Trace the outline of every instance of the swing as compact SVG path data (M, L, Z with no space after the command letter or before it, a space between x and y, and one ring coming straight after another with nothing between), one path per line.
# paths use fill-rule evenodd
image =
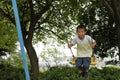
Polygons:
M71 60L70 64L75 65L76 63L77 58L75 57L73 53L71 48L69 48L72 54L72 62ZM67 39L67 44L69 44L68 41Z
M91 56L90 61L90 65L96 66L95 65L97 64L97 60L95 56ZM76 63L77 57L73 56L72 55L72 59L70 63L73 65L77 64ZM70 50L71 50L71 49L70 48ZM73 53L72 52L72 54L73 54Z
M75 57L73 53L71 48L69 48L72 55L72 59L70 63L70 64L75 65L76 63L77 57ZM90 65L91 65L95 66L97 62L97 60L94 55L92 57L91 55L90 62L91 60ZM91 25L89 14L89 10L87 9L87 13L89 22L90 27ZM62 15L59 9L55 11L58 11L58 14L61 19L62 17ZM67 44L69 44L67 37L66 35L66 40ZM64 31L63 29L65 36L66 34L65 29ZM86 3L87 8L88 8L88 5ZM65 22L65 21L64 20L64 22Z
M91 59L91 63L90 64L94 66L97 64L97 60L94 55L93 57L92 55Z
M97 64L97 60L95 56L93 55L95 54L93 54L90 59L90 65L96 66L95 65ZM71 62L70 63L74 65L75 65L77 59L73 54L72 50L70 48L71 54L72 52L72 57L73 57ZM89 23L89 26L91 26L90 18L89 13L89 9L88 11L89 7L88 8L89 3L88 6L86 3L87 11L88 19ZM67 42L69 45L68 41Z
M70 64L75 65L76 63L77 58L75 57L73 57L71 62L70 63Z

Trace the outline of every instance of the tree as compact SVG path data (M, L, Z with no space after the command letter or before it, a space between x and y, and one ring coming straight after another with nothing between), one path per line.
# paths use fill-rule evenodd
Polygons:
M37 80L39 72L38 59L36 53L36 52L33 46L33 42L45 40L45 38L50 37L56 38L53 36L49 34L54 34L56 36L60 39L64 39L65 37L62 31L63 29L60 24L58 13L57 8L61 8L61 6L64 10L66 6L66 12L69 7L65 5L65 2L68 2L63 0L59 1L55 0L41 0L43 1L35 0L21 0L17 1L17 2L19 10L20 20L21 26L24 42L24 44L28 54L30 60L32 73L33 75L32 79ZM15 26L15 21L11 4L12 3L8 0L3 0L5 1L0 1L0 11L2 16L6 18L4 19L11 21ZM68 17L67 14L70 14L68 13L67 12L65 16ZM70 20L67 21L69 21L68 23L70 23ZM67 26L69 24L65 25Z
M38 60L35 49L34 50L33 43L40 41L45 42L45 40L49 37L54 38L54 39L59 41L60 42L65 42L66 36L64 32L64 31L68 31L67 36L69 37L71 34L73 29L72 24L77 25L81 23L85 24L87 26L88 30L88 34L89 34L91 30L94 36L93 37L97 40L98 46L96 49L96 53L98 50L98 53L102 52L106 53L105 52L109 50L117 44L111 42L115 39L111 40L110 36L112 36L109 33L109 38L108 40L106 36L108 36L108 35L102 36L101 35L103 31L105 35L105 33L114 29L114 25L111 29L109 24L108 23L111 18L108 18L109 15L107 13L101 2L102 1L95 0L91 1L85 0L41 0L43 1L37 0L18 0L17 2L19 11L21 26L24 42L24 44L28 54L30 60L33 77L34 80L38 80L37 79L39 73ZM0 9L1 15L6 19L4 20L8 20L15 25L15 21L11 4L12 3L8 0L0 1ZM88 26L89 24L87 10L88 8L84 5L87 5L89 1L90 5L89 3L89 10L91 23L93 27ZM98 19L96 17L97 15ZM69 32L68 30L69 27ZM106 30L107 28L107 32Z
M0 31L1 29L0 34L0 56L7 55L5 54L10 53L14 52L14 51L16 48L17 37L15 36L17 35L16 32L14 25L13 25L8 21L3 19L5 18L1 16L1 13L0 15L0 29L1 27ZM13 35L10 35L11 34Z
M105 6L108 11L108 14L111 16L109 16L112 21L113 19L112 23L113 27L115 24L116 30L115 29L117 36L117 42L118 40L117 44L119 51L118 56L119 54L119 61L120 59L120 0L102 0ZM111 23L110 22L110 24L111 24Z

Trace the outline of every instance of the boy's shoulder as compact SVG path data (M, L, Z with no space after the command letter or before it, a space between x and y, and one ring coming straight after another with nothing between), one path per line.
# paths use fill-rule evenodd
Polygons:
M92 37L88 35L84 35L88 38L90 38Z
M78 39L79 39L78 35L77 35L73 38L77 40Z
M78 35L77 35L73 38L75 39L79 39ZM87 35L84 36L87 38L91 38L91 36Z

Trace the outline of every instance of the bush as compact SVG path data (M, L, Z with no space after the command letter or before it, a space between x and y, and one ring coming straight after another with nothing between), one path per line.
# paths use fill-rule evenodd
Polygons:
M80 76L79 78L79 74L80 74L78 70L74 67L53 67L51 68L47 71L43 73L40 73L40 77L39 80L83 80ZM91 68L89 71L89 80L119 80L120 78L120 68L110 67L106 67L101 70L96 68Z
M80 76L76 75L80 73L75 69L77 68L74 68L70 67L72 68L68 67L63 67L57 66L59 67L52 67L47 71L45 73L41 73L40 78L40 80L77 80L80 78L78 77Z
M24 70L23 69L14 67L8 64L0 64L0 80L25 80L24 74Z
M60 66L55 66L57 67L52 67L48 69L48 70L44 72L40 72L39 80L83 80L80 76L79 78L79 74L80 74L78 70L74 67ZM96 68L91 68L89 71L89 80L119 80L120 78L120 68L114 67L105 67L101 70ZM0 64L0 80L25 80L24 72L23 68L13 67L12 65L8 64Z

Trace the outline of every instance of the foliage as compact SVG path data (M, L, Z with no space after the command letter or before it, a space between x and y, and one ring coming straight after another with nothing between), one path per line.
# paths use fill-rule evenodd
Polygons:
M0 72L1 77L0 75L0 80L25 80L25 77L23 64L24 64L21 58L22 58L21 55L21 53L17 52L19 53L15 52L17 53L13 53L7 56L4 56L6 57L2 59L1 57L0 60L0 70L1 74ZM30 66L29 62L28 63ZM32 73L31 74L32 76Z
M79 78L79 74L80 74L78 70L74 67L62 67L58 66L60 67L53 67L49 69L49 70L45 72L40 74L41 76L40 75L40 80L83 80L80 76ZM89 75L89 80L119 80L120 76L120 68L110 67L106 67L101 70L96 68L91 68L89 72L90 72Z
M3 62L1 63L0 61L0 80L25 80L24 73L24 72L23 68L21 68L15 67L10 64L8 64Z
M52 64L51 65L52 62L56 64L53 65L60 65L62 61L66 59L65 53L57 49L53 43L51 41L50 45L46 44L48 45L44 46L44 48L42 52L41 52L39 56L40 56L42 62L46 62L48 64L46 64L49 68ZM51 46L52 46L52 47L51 48Z
M107 61L106 64L107 65L111 64L112 65L116 65L120 62L116 60L109 60L111 61Z
M80 73L75 67L61 66L54 66L56 67L52 67L48 69L48 70L44 72L40 72L39 80L83 80L80 76L79 77ZM116 67L104 67L103 69L91 68L89 71L89 80L119 80L120 76L120 68ZM1 62L0 60L0 80L25 80L24 71L22 67L18 66L13 66L12 64L6 63L4 62L6 61Z
M9 64L15 67L22 68L23 68L23 63L21 53L12 53L14 54L10 54L6 59L3 59L5 64Z
M13 52L14 52L14 51L16 48L16 44L15 44L17 41L17 36L16 27L9 21L5 19L7 18L4 18L0 13L0 55L3 55L1 54L5 55L5 52L10 52L8 53Z

